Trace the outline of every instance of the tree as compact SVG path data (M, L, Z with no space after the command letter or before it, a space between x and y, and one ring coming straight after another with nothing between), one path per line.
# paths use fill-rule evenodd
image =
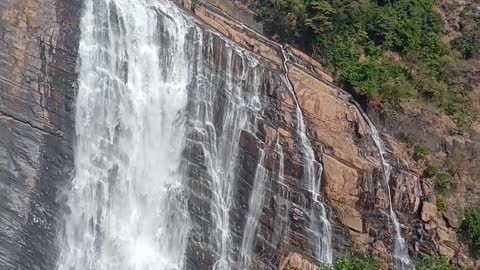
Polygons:
M336 13L336 11L328 2L321 0L315 0L309 4L309 8L312 15L313 16L305 20L305 25L311 29L315 33L322 33L326 31L331 29L332 24L331 19Z

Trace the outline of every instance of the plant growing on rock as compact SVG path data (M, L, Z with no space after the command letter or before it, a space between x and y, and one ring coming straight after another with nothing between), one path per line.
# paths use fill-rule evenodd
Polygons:
M425 160L430 152L429 148L426 145L422 144L417 144L414 148L414 158L417 160Z
M435 166L431 164L427 164L427 166L424 171L423 174L426 178L431 178L435 176L439 173L439 169Z
M438 195L440 196L437 196L436 204L437 208L439 211L443 211L445 210L447 205L446 206L446 202L443 196L442 195Z
M468 241L472 246L472 247L476 247L480 246L480 208L467 208L465 211L465 218L462 224L462 229Z
M446 258L442 257L437 254L432 254L432 255L424 257L416 263L416 269L419 270L455 270L455 268L449 264L448 260Z
M440 191L445 191L449 189L452 184L452 177L448 174L443 172L441 173L436 174L435 179L435 184L436 188Z
M352 255L348 255L336 261L334 265L330 268L326 267L320 267L319 270L373 270L380 269L381 265L380 260L372 255L365 254L359 257Z

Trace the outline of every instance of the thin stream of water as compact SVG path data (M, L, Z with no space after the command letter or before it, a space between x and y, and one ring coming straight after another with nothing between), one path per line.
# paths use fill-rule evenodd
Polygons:
M315 237L311 241L313 251L315 258L326 265L330 265L333 259L332 240L332 234L331 225L326 212L326 208L321 195L321 179L323 171L323 167L321 163L315 160L315 154L307 135L307 131L303 114L292 85L288 76L288 68L287 64L288 60L286 49L282 46L282 53L284 58L285 82L295 102L296 106L297 123L296 127L297 131L296 133L300 138L301 146L301 150L304 156L304 174L303 179L306 183L308 191L312 194L312 204L310 216L310 228Z

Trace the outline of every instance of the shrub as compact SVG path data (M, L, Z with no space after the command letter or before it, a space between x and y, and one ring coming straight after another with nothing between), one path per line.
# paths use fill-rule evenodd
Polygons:
M360 257L355 257L351 255L349 256L344 257L336 262L333 268L335 270L371 270L378 269L379 267L379 260L376 258L370 255L364 255Z
M472 246L476 246L480 245L480 208L467 208L465 211L465 218L462 224L462 228L469 242Z
M445 105L445 112L449 115L455 115L458 111L457 103L456 105L454 102L450 101Z
M414 157L416 160L425 159L426 159L428 154L429 154L430 150L429 149L426 145L422 144L419 144L415 146L414 151Z
M416 269L419 270L455 270L455 268L449 264L449 263L447 259L436 254L434 254L425 257L416 263Z
M435 182L436 188L442 191L449 189L452 183L452 179L451 176L445 173L438 173L435 178Z
M438 196L437 197L436 205L438 210L440 211L444 211L446 208L446 202L443 196L440 195Z
M467 59L480 55L480 30L473 31L472 29L472 31L464 33L461 37L458 38L453 41L453 46L455 49L459 50L463 57Z
M439 169L435 166L430 164L428 164L423 173L426 178L431 178L435 176L439 173Z

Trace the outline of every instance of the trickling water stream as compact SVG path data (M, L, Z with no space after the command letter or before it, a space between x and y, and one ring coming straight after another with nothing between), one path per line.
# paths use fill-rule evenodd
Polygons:
M391 166L387 161L385 157L386 151L383 143L379 135L377 130L373 124L369 122L371 129L372 133L372 137L379 151L382 163L383 169L383 175L385 182L389 203L389 207L390 215L394 229L394 268L401 270L407 270L414 269L414 267L411 263L409 258L408 251L405 245L405 241L402 236L400 224L396 215L393 209L390 189L389 184L391 173Z
M263 204L263 199L265 195L266 182L268 175L266 168L264 167L265 157L267 154L268 149L262 149L261 151L260 158L255 175L254 180L254 184L251 196L250 197L248 214L245 228L240 251L244 258L245 265L248 265L251 261L254 255L254 241L256 229L258 225L259 219L261 212Z
M372 134L372 138L379 152L382 164L383 173L383 177L387 191L390 218L394 229L394 246L393 253L394 263L393 267L397 270L410 270L415 269L414 265L411 263L406 245L401 233L401 227L393 207L389 183L391 175L391 166L385 157L386 152L385 147L381 139L375 126L357 102L348 93L341 89L337 89L349 97L350 101L355 105L370 127ZM282 47L282 51L284 59L284 69L288 71L287 64L289 53ZM298 110L302 111L298 107L298 101L296 101ZM293 88L289 81L290 89ZM292 90L291 90L293 94L295 99L295 95ZM324 214L320 214L321 218ZM288 76L286 78L288 81Z
M304 174L303 178L306 183L308 191L312 194L312 204L310 216L310 228L315 236L312 242L312 248L314 251L314 256L321 262L328 265L332 264L333 254L331 240L332 242L332 236L331 225L327 215L326 210L321 193L321 180L323 169L323 167L321 163L315 160L315 154L308 137L304 117L292 85L288 76L288 68L287 64L288 60L286 49L282 46L282 52L284 60L285 79L287 86L290 91L296 105L297 127L297 135L300 136L302 153L304 154Z
M287 240L282 237L288 237L289 231L288 232L289 224L288 220L289 219L285 220L281 217L287 217L288 215L289 204L288 199L288 192L284 191L289 189L285 184L284 167L284 153L283 148L281 144L280 136L278 136L275 146L275 154L277 155L278 165L277 173L276 177L278 185L278 191L275 195L276 207L275 211L274 226L272 238L272 244L279 247L282 241Z

